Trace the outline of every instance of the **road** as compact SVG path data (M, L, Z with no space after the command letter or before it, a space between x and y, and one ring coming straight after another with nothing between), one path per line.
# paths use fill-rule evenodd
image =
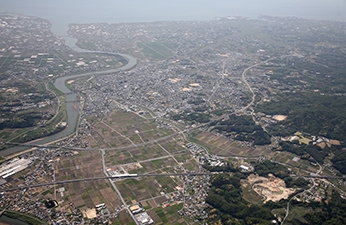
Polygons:
M43 186L48 186L61 184L78 182L89 181L97 180L114 179L134 178L141 177L150 177L171 176L197 176L210 175L210 173L169 173L165 174L130 174L126 175L112 176L98 177L90 178L76 179L70 180L58 181L46 183L31 185L22 186L13 188L4 189L0 189L0 192L11 191L25 189Z
M292 175L291 177L306 178L312 178L327 179L346 179L346 177L341 177L331 176L327 176L311 175Z
M215 121L220 120L225 118L224 114L223 116L218 117L206 123L201 124L197 126L174 133L160 138L142 143L132 145L113 148L104 148L103 150L107 151L122 150L139 147L145 146L146 145L155 143L181 134L185 139L184 133L188 133L190 131L207 125ZM12 145L17 146L30 147L35 148L33 147L42 148L60 148L68 150L83 151L98 151L101 149L99 148L86 148L68 147L58 146L46 144L39 145L32 143L33 144L27 143L7 142L0 142L0 145Z
M251 66L250 66L243 71L242 75L242 79L243 81L248 87L253 96L252 99L252 101L246 106L241 110L243 111L247 109L253 104L255 100L255 96L256 96L253 90L247 81L245 76L247 71L252 68L267 62L272 60L276 58L277 57L274 57L270 58L264 61L258 63ZM291 55L285 55L280 57L283 58Z
M288 202L287 205L286 214L283 220L282 220L280 225L283 225L284 223L284 222L288 216L289 214L289 207L291 200L295 198L297 196L304 193L305 192L310 190L315 187L315 182L314 185L310 188L298 193L291 198Z
M114 165L114 167L119 166L126 166L135 164L140 163L150 162L156 160L168 158L172 157L169 155L165 155L167 156L163 156L155 158L148 159L134 162L124 164Z
M132 218L136 225L139 225L138 221L135 218L122 196L120 192L114 183L112 179L113 178L108 178L109 181L116 192L122 203L125 208L129 214ZM102 159L103 172L107 178L108 175L106 171L105 160L105 152L102 148L100 151Z

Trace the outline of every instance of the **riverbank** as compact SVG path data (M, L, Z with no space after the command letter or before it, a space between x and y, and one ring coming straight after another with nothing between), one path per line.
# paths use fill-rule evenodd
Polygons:
M94 71L80 74L76 74L60 77L55 80L53 84L56 89L66 95L66 104L67 122L68 126L63 130L53 135L31 141L30 143L40 145L55 142L70 135L74 133L78 121L79 115L79 103L76 103L77 98L77 94L70 94L71 90L65 85L67 80L85 76L94 75L99 75L118 72L128 70L132 68L137 64L137 60L133 57L129 55L120 53L105 52L95 51L91 51L79 48L76 44L77 39L69 37L65 44L75 51L87 53L108 54L115 55L119 55L124 58L128 59L128 63L118 68L100 71ZM0 156L7 158L12 158L16 156L13 155L23 154L23 151L27 152L29 149L26 147L20 147L16 146L11 148L0 151Z

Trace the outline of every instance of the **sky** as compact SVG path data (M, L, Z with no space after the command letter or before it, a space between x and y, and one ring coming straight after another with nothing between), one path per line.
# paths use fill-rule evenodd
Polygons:
M106 22L110 23L125 22L146 22L176 20L212 20L217 17L236 16L245 16L255 19L260 15L283 16L295 16L312 19L333 20L346 22L346 0L174 0L96 0L4 0L0 0L0 12L7 12L23 14L40 17L47 19L53 24L52 31L61 35L67 30L67 24L76 22L77 23Z

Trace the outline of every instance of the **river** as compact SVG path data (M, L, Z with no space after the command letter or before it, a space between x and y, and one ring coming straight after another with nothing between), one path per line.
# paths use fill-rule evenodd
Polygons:
M76 75L71 75L57 78L54 83L54 86L65 94L71 92L65 85L65 81L71 78L73 78L91 75L99 75L109 73L113 73L121 71L130 69L136 65L137 61L135 58L129 55L125 54L106 52L90 51L83 49L79 48L76 44L77 39L69 37L63 37L66 41L65 44L75 51L92 53L109 54L120 55L128 59L128 63L121 67L115 69L103 70L105 71L89 72L85 73ZM43 144L51 142L60 139L69 135L73 133L77 124L78 115L79 111L77 106L77 109L72 106L72 101L77 100L77 94L70 94L66 96L66 99L69 103L66 104L66 108L68 120L68 127L62 131L56 134L47 137L42 140L35 141L31 143L38 144ZM21 225L27 225L28 223L15 219L10 218L4 215L0 216L0 221L6 224ZM28 149L25 147L15 147L0 151L0 156L3 156L19 152Z
M13 219L9 217L5 216L7 215L2 215L0 218L0 223L12 225L27 225L29 224L25 222L17 219Z
M65 44L75 51L87 53L111 54L115 55L119 55L129 60L127 64L115 69L111 69L100 71L86 72L88 73L70 75L57 78L54 83L54 86L59 90L66 94L72 91L66 87L65 82L67 80L73 78L91 75L98 75L110 73L113 73L130 69L137 64L137 60L133 57L129 55L125 54L108 52L92 51L82 49L76 46L77 39L69 37L63 37L65 40ZM58 133L36 141L33 141L30 143L39 145L48 143L65 137L73 133L77 124L79 110L78 112L79 104L77 101L77 109L73 106L73 102L77 100L77 94L70 94L65 96L67 101L66 108L68 120L67 122L68 124L67 128ZM0 156L4 156L19 152L29 148L27 147L20 147L16 147L10 148L0 151Z

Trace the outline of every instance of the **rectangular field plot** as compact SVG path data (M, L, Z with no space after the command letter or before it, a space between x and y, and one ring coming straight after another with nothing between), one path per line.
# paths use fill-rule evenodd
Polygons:
M154 60L163 60L168 58L174 55L174 54L173 50L168 47L163 43L155 42L144 42L138 41L137 44L138 47L142 49L143 53L148 57Z
M148 144L148 145L137 147L139 148L132 148L125 150L121 150L107 151L106 153L106 157L105 161L107 167L110 167L114 165L119 165L136 162L144 160L152 159L169 155L156 144Z
M60 161L56 162L53 164L55 172L55 177L57 181L63 180L82 178L97 177L104 176L102 170L102 163L101 156L99 151L93 151L91 152L84 152L72 158L68 157L64 158L65 157L60 157Z
M155 224L188 224L190 223L186 223L185 219L180 217L177 212L182 208L182 204L181 203L179 204L174 202L174 203L169 204L168 206L162 207L158 207L151 209L147 210L148 213L151 217L154 220Z
M175 187L182 184L180 181L176 180L178 178L164 177L157 177L153 178L149 178L129 179L115 182L116 185L127 204L130 204L136 202L142 201L146 201L150 200L155 197L159 197L162 196L162 192L166 194L170 193L175 191ZM164 196L165 200L164 201L168 200L166 196ZM160 201L155 198L154 201Z
M205 148L211 149L212 153L221 156L244 156L255 155L262 152L263 151L256 151L245 146L242 146L240 142L236 141L232 141L222 137L219 137L210 133L207 133L201 132L194 137L194 139L198 141L197 143L202 144L200 145L207 147Z
M102 148L115 148L125 146L129 146L146 142L158 139L162 137L167 136L173 133L173 131L165 129L158 129L158 123L151 119L146 119L141 117L134 113L130 112L124 112L121 110L114 110L109 116L105 118L101 121L96 123L92 128L92 137L87 137L87 141L89 142L89 147L98 146Z

